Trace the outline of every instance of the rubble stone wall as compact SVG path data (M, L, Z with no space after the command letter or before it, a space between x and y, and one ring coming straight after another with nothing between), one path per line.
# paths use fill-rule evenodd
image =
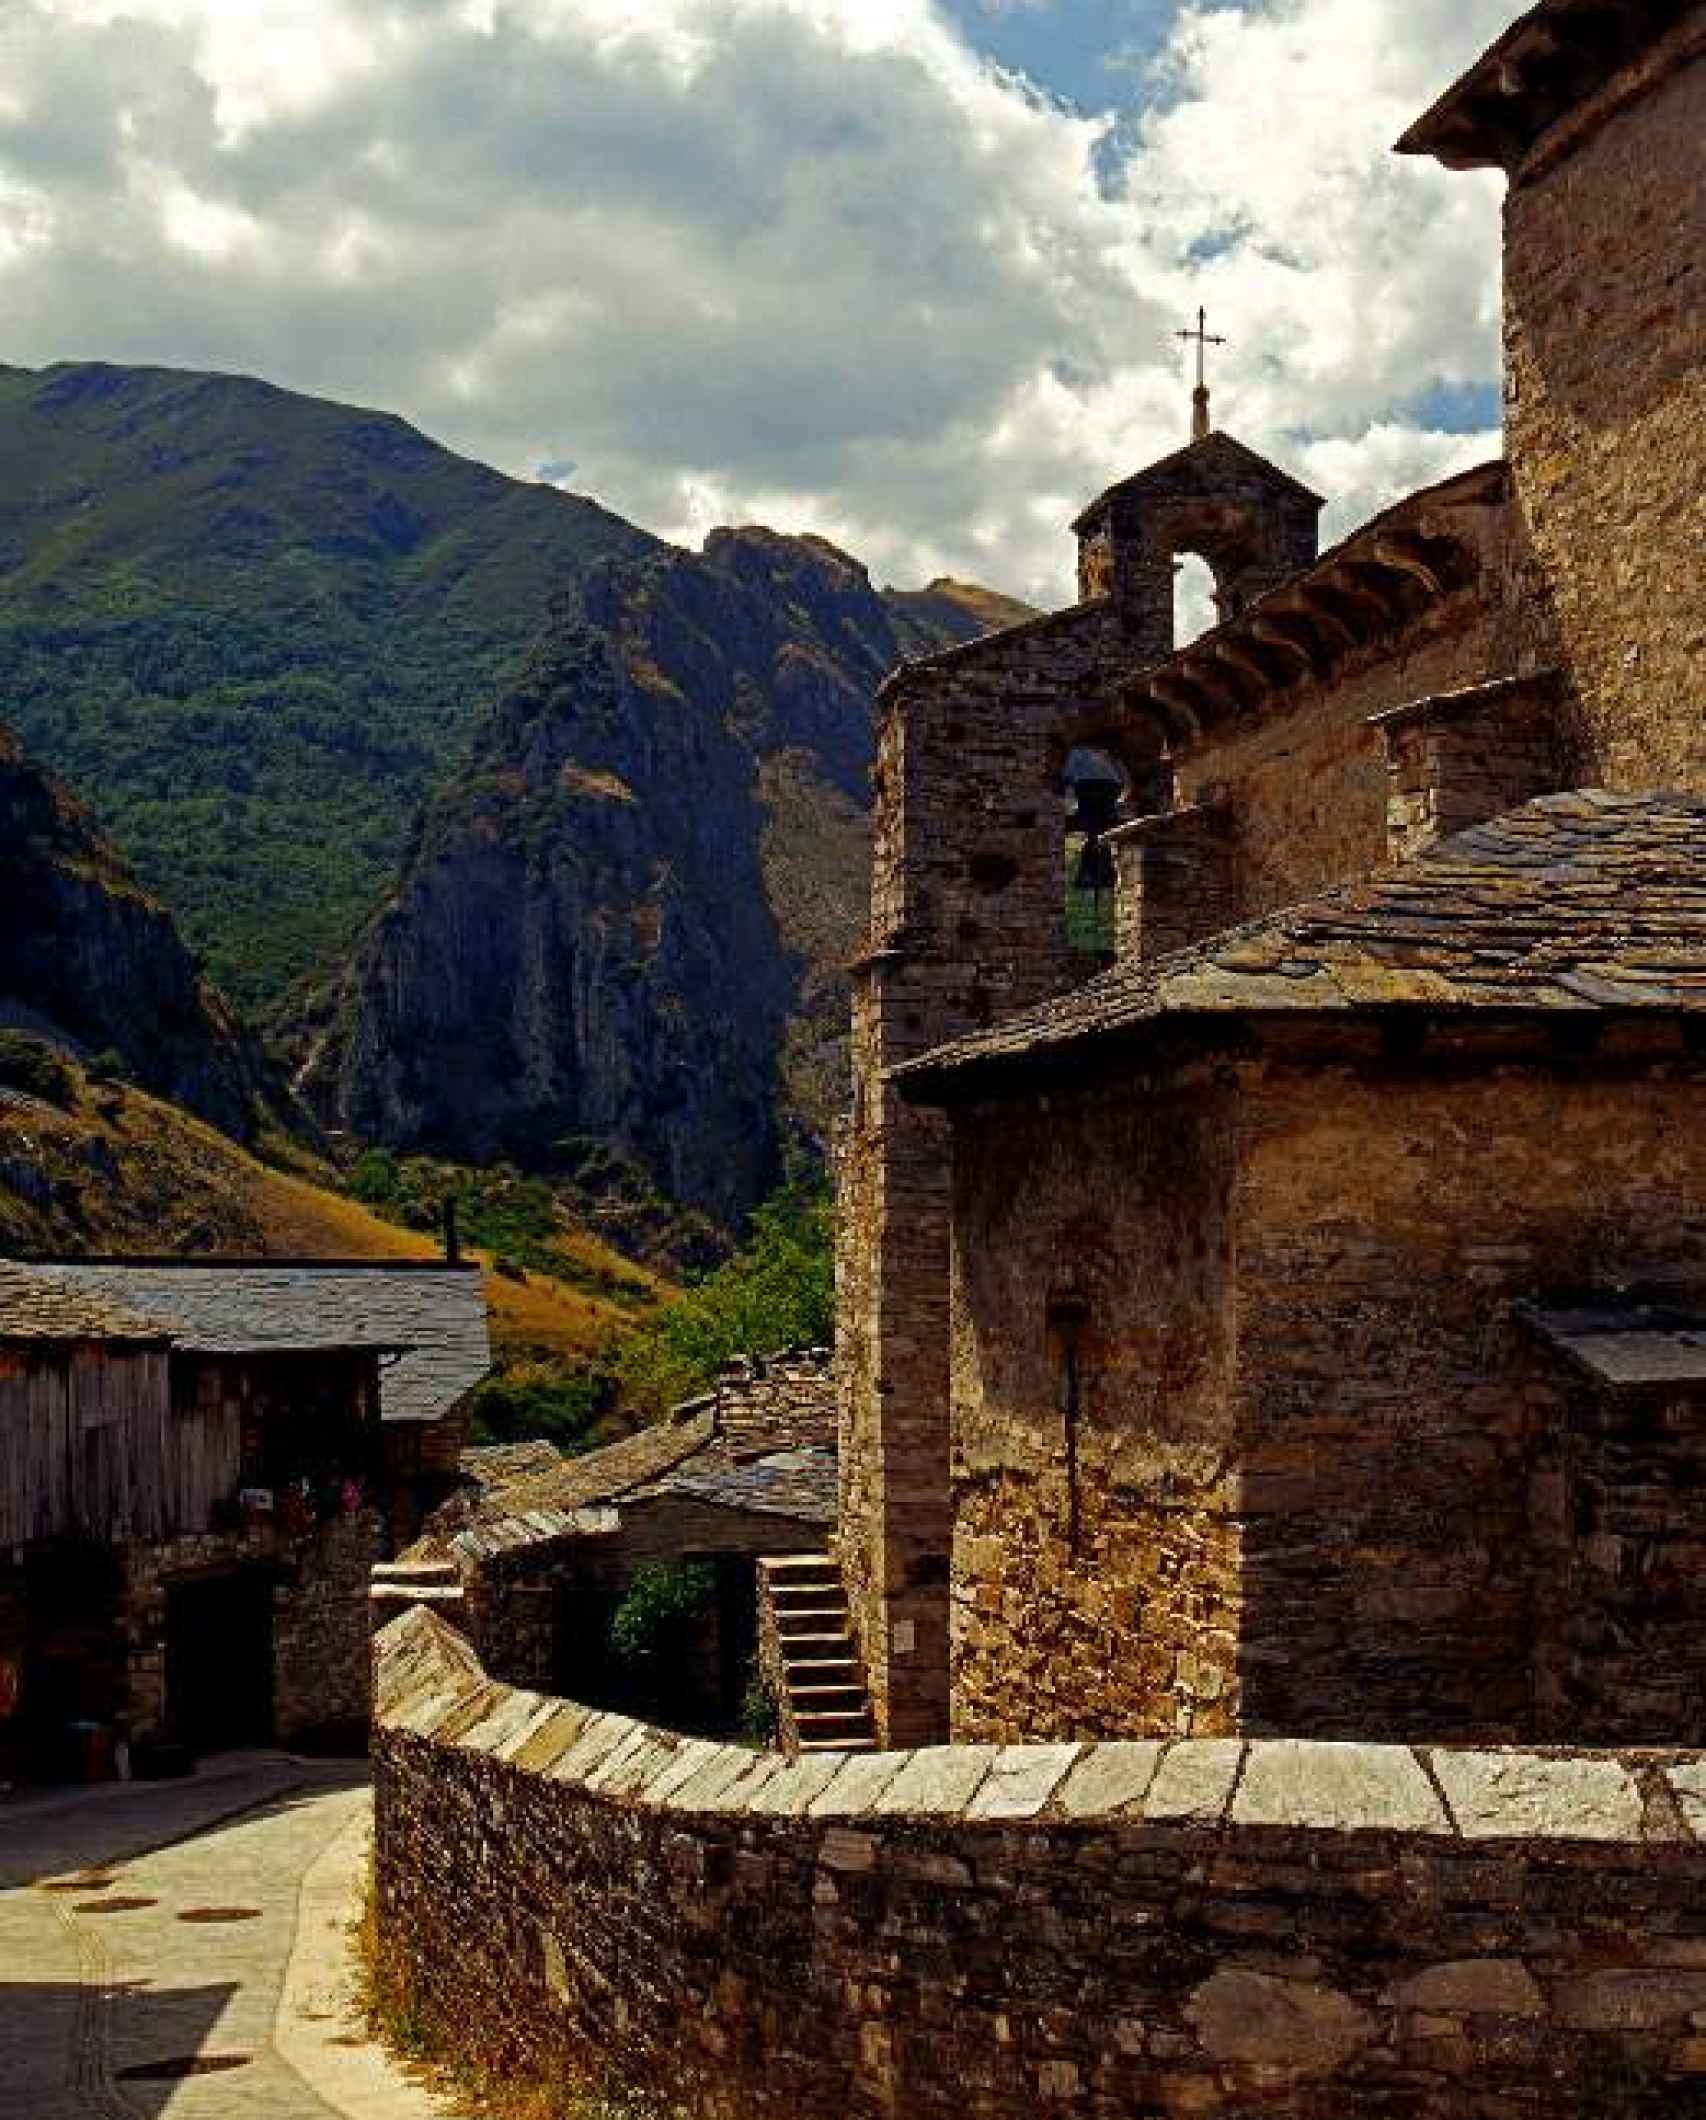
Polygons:
M125 1549L125 1590L121 1619L126 1655L128 1724L134 1733L170 1730L172 1706L166 1683L168 1593L174 1583L252 1570L273 1576L273 1728L278 1743L289 1743L321 1736L344 1739L366 1727L369 1714L370 1576L387 1547L384 1520L375 1509L364 1509L295 1540L269 1522L240 1531L194 1534L170 1541L133 1543Z
M1488 1752L1271 1740L960 1748L799 1760L691 1740L487 1681L466 1642L418 1610L380 1636L375 1756L377 1901L384 1979L431 2042L485 2065L639 2094L690 2120L1028 2120L1038 2114L1342 2120L1346 2112L1415 2120L1669 2120L1701 2110L1706 1986L1706 1756Z
M1706 1475L1706 1438L1682 1415L1571 1417L1565 1371L1538 1359L1514 1306L1649 1283L1691 1308L1706 1292L1706 1070L1682 1049L1614 1058L1619 1032L1604 1032L1589 1075L1566 1048L1459 1065L1461 1033L1437 1028L1408 1062L1370 1042L1363 1058L1289 1067L1276 1045L1199 1057L1178 1087L1086 1084L957 1116L952 1423L955 1738L995 1741L1307 1730L1322 1735L1504 1743L1569 1734L1625 1742L1689 1742L1704 1729L1706 1566L1696 1567L1686 1482ZM1059 1312L1080 1305L1071 1377ZM1548 1632L1563 1611L1574 1615L1567 1641Z
M1368 718L1430 694L1504 675L1509 633L1496 602L1503 543L1491 521L1474 526L1485 545L1483 578L1343 663L1328 680L1305 680L1291 687L1260 716L1196 747L1179 763L1178 788L1181 803L1218 798L1228 821L1235 887L1225 923L1250 918L1383 866L1389 857L1387 827L1389 780L1385 743Z
M1578 108L1539 140L1527 166L1516 171L1505 209L1506 421L1516 506L1532 555L1535 630L1552 630L1580 697L1580 781L1623 787L1706 788L1706 719L1701 712L1700 584L1706 510L1699 479L1700 434L1706 427L1706 371L1700 322L1706 254L1706 188L1699 179L1699 143L1706 130L1706 27L1697 8L1589 106Z

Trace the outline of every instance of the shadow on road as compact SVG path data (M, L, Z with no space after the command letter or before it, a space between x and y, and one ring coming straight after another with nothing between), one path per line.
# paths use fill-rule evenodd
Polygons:
M365 1760L260 1765L208 1777L71 1794L62 1803L24 1809L10 1816L0 1808L0 1888L16 1888L85 1871L103 1870L171 1845L190 1841L237 1821L278 1815L334 1792L363 1785L369 1776Z
M128 2120L156 2120L191 2075L220 2075L237 2091L248 2056L209 2042L236 1989L228 1983L181 1989L124 1985L107 1988L8 1979L0 1983L0 2110L42 2120L113 2111L112 2090L116 2088Z

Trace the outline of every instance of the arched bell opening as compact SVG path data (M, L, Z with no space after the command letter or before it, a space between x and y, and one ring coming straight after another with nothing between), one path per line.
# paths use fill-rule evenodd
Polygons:
M1176 650L1199 638L1221 622L1221 589L1214 569L1206 559L1194 552L1187 551L1175 557L1173 564L1173 641Z
M1115 955L1117 927L1117 868L1107 835L1133 815L1133 777L1111 753L1091 746L1077 746L1069 753L1063 777L1066 937L1069 949L1077 956L1107 963Z

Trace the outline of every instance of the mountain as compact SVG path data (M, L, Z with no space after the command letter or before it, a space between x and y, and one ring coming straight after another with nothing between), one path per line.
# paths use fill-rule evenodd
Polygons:
M291 983L334 962L393 878L412 814L462 751L481 711L513 676L549 602L596 559L657 551L656 540L589 501L509 478L436 445L398 418L302 396L242 377L78 362L36 371L0 367L0 703L32 753L71 781L117 838L239 1006L275 1004Z
M0 725L0 1027L117 1062L134 1080L242 1139L261 1120L265 1081L260 1057L216 989L198 970L165 909L149 895L91 816L58 782L26 759L12 733Z
M822 540L744 528L713 533L700 555L674 550L596 564L543 631L522 674L478 734L469 763L425 810L397 889L358 949L334 1018L306 1072L305 1087L329 1119L370 1140L482 1162L497 1155L575 1180L590 1156L630 1157L669 1196L731 1227L775 1179L789 1134L821 1140L842 1098L848 958L862 928L867 900L873 693L897 660L1027 615L1023 606L945 581L908 596L876 591L861 565Z

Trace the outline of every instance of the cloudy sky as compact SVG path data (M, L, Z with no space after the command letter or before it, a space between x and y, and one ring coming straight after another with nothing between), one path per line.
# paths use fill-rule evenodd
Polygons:
M1389 142L1517 12L1510 0L609 0L0 0L0 362L92 358L224 368L403 413L435 437L519 475L556 477L664 533L695 542L716 521L754 519L829 534L901 583L951 571L1044 601L1067 595L1070 516L1101 486L1186 438L1187 356L1171 334L1203 303L1230 343L1214 362L1216 420L1332 494L1334 533L1406 488L1497 450L1497 182L1392 157Z

